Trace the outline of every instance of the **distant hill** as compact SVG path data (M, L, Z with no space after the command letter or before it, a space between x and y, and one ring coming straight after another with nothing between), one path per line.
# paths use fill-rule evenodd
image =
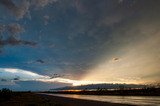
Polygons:
M111 89L109 90L114 89L126 89L135 88L133 89L140 88L144 88L147 86L145 85L140 85L136 84L138 85L134 84L91 84L87 85L75 86L68 86L60 88L52 89L49 90L58 90L56 91L63 90L92 90L105 89L109 89L107 90Z

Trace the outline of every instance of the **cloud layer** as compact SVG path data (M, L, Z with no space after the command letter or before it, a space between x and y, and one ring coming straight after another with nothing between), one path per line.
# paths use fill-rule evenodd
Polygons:
M57 79L62 81L79 83L78 80L83 81L108 82L144 83L151 82L158 82L159 78L157 76L160 72L158 63L160 62L160 53L159 46L160 40L159 31L160 25L159 18L160 6L159 8L160 1L132 0L78 0L25 0L21 1L15 0L1 0L0 3L0 25L0 64L1 68L13 68L17 69L28 70L39 75L45 75L55 79L43 79L44 82L54 82L58 76L63 76L64 79ZM1 82L5 82L4 77ZM18 80L19 76L14 78Z
M82 81L67 79L60 76L54 75L56 77L50 76L42 75L29 71L19 69L5 68L0 68L0 74L1 72L0 76L1 80L0 78L0 85L12 85L18 83L16 82L25 81L35 81L49 83L53 83L51 84L58 83L62 83L66 84L79 85L86 84L103 83L105 82L101 82L87 81Z

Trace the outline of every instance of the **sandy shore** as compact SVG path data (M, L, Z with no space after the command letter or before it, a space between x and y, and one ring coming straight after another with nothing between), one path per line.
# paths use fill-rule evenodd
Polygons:
M26 93L23 92L19 93L15 93L11 95L13 96L9 99L5 100L0 100L0 106L132 106L130 105L122 104L112 103L96 101L88 100L77 99L61 97L54 96L42 94L32 93Z
M43 94L39 94L39 95L44 97L49 100L56 102L54 103L59 103L63 105L64 106L135 106L133 105L122 104L114 103L104 102L98 101L86 100L78 99L70 98L62 97L47 95Z

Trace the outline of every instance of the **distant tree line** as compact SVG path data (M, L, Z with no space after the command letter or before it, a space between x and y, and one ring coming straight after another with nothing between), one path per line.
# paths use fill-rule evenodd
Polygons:
M113 90L109 90L104 88L103 89L101 88L97 88L97 90L91 91L85 89L85 90L76 91L72 90L71 92L71 90L61 91L54 91L48 93L53 93L68 94L77 94L92 95L119 95L126 96L124 95L129 96L160 96L160 88L156 88L152 87L148 88L134 89L125 89L122 87L123 88Z

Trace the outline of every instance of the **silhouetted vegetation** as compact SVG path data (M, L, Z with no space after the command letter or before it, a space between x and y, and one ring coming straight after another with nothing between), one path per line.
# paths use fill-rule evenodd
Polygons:
M92 84L77 86L68 86L60 88L52 89L50 90L86 90L84 89L90 90L88 89L97 90L99 87L99 91L101 89L122 89L122 90L127 88L128 89L132 88L133 89L140 88L144 88L148 87L148 85L144 85L134 84L124 84L126 83L122 84L120 84L116 83L118 84L108 83L104 83L100 84Z
M12 95L12 91L6 88L2 88L4 89L0 90L0 101L4 101L5 99L5 101L10 100L10 99Z
M2 88L4 89L0 90L0 106L62 106L61 103L57 103L54 101L52 101L48 99L45 97L38 95L37 94L30 91L20 92L21 91L17 92L14 92L6 88Z
M58 91L50 92L48 93L53 93L68 94L78 94L93 95L115 95L130 96L160 96L160 88L155 88L151 87L153 88L148 88L134 89L130 89L132 88L128 89L122 88L113 90L109 90L105 89L97 88L98 89L93 91L81 90L77 91L71 90Z
M93 84L77 86L70 86L59 88L53 89L52 88L50 92L47 93L53 93L70 94L78 94L95 95L120 95L124 96L122 95L135 96L133 95L138 96L160 96L160 84L158 83L146 85L132 84L117 84L119 83L115 84L111 83L112 84L103 83L105 84Z

